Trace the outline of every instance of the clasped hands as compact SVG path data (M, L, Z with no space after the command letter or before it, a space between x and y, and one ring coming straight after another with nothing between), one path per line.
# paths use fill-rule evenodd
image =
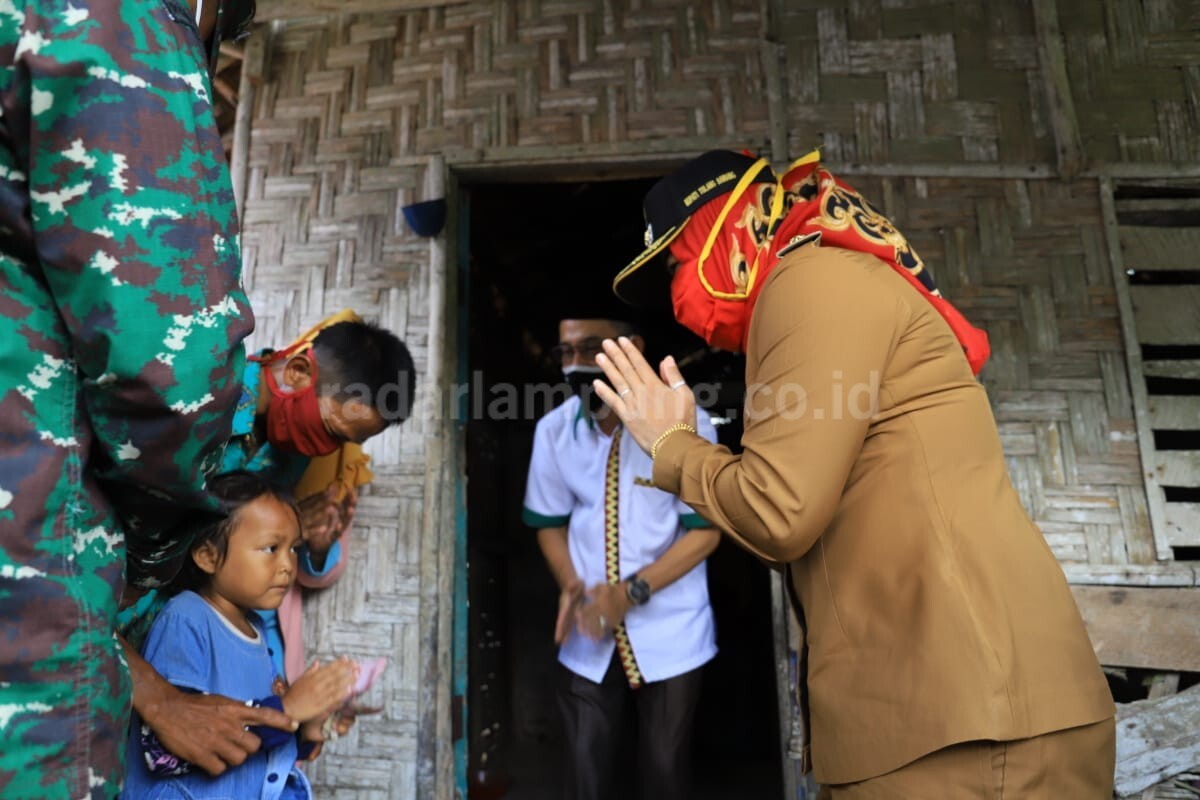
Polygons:
M282 699L283 712L265 706L255 707L221 696L188 693L173 687L156 674L151 679L143 674L144 705L138 710L167 750L212 775L219 775L229 767L239 765L260 748L260 739L248 728L255 725L264 725L287 731L300 731L302 738L319 743L310 757L315 758L324 739L320 723L339 712L351 695L359 667L349 658L340 658L322 665L314 664L290 688L279 684L275 693ZM338 733L347 732L354 719L350 717L336 721Z
M315 662L288 687L280 680L274 688L276 694L281 698L284 714L300 723L299 733L302 740L317 743L317 747L310 756L311 760L318 755L321 744L328 738L335 738L348 732L355 720L355 716L341 713L351 696L359 671L357 663L345 657L323 664Z
M333 545L349 528L354 518L357 502L357 492L353 489L345 489L342 484L333 483L324 491L303 499L299 503L302 535L314 568L322 569L329 551Z
M597 641L606 636L622 622L631 605L627 595L625 582L616 584L600 583L585 591L583 581L576 579L561 590L554 637L555 644L563 644L573 626L589 638Z

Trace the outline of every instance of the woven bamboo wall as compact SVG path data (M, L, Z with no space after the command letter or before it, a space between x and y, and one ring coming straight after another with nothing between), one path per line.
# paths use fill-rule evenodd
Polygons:
M919 2L915 0L829 0L825 2L786 3L781 25L787 52L790 133L793 153L821 144L828 159L854 162L913 163L1004 162L1026 164L1053 162L1054 144L1039 66L1032 12L1027 2Z
M1095 162L1170 162L1195 165L1200 159L1200 3L1195 0L1144 0L1130 3L1123 0L1059 0L1060 18L1066 45L1066 55L1085 152Z
M861 192L878 199L934 270L942 291L973 321L988 330L994 354L982 373L998 424L1015 486L1061 562L1097 565L1147 565L1155 562L1155 547L1149 524L1117 304L1095 181L916 179L855 180Z
M1034 8L1055 8L1049 0L672 0L346 1L357 13L332 13L329 0L260 0L261 16L276 19L253 97L244 207L246 279L260 320L255 345L278 344L327 314L349 305L400 334L430 376L453 355L440 343L438 269L441 246L408 233L399 208L437 194L443 156L450 168L616 163L645 157L682 158L714 146L747 147L799 153L821 143L830 162L897 219L936 274L945 293L991 333L995 354L985 373L1014 481L1068 573L1087 580L1107 571L1157 580L1125 360L1097 180L1053 180L1064 144L1075 140L1086 167L1119 160L1172 163L1200 159L1200 45L1193 48L1200 12L1185 0L1058 0L1059 43L1076 111L1062 115L1063 83L1047 79L1045 21L1035 25ZM308 604L308 640L312 653L391 656L383 717L365 720L311 770L321 798L450 797L443 724L448 680L447 619L438 616L436 590L450 579L443 546L454 526L433 495L445 419L423 413L370 444L378 479L360 505L349 569L341 581ZM870 177L923 170L942 177Z
M827 159L850 162L1047 164L1055 161L1054 109L1047 90L1034 7L1047 7L1059 26L1074 125L1086 164L1094 168L1111 161L1195 163L1200 157L1200 4L1192 0L1060 0L1048 3L927 0L812 0L785 3L779 29L787 50L790 131L793 153L822 143Z

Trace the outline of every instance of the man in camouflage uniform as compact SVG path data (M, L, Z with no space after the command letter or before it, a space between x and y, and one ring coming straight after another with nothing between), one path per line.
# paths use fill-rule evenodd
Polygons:
M129 677L114 630L127 553L129 582L148 587L169 577L193 527L217 513L203 492L204 475L217 463L240 388L244 357L241 342L254 325L240 282L238 227L232 188L212 111L204 50L191 9L176 0L8 0L0 5L0 720L0 798L112 798L119 790L130 698Z

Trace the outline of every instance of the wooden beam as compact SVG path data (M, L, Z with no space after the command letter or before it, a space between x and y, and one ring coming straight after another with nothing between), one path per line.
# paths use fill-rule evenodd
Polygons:
M1153 430L1200 430L1200 397L1183 395L1153 395L1148 398L1149 419Z
M1155 360L1144 362L1144 374L1149 377L1157 377L1195 380L1200 380L1200 360Z
M1062 566L1069 583L1081 585L1148 587L1170 587L1181 588L1198 586L1198 580L1195 568L1189 564L1177 562L1162 562L1148 565L1114 564L1110 565L1101 564L1067 563Z
M1200 503L1176 502L1164 502L1165 534L1171 546L1180 546L1195 547L1200 546Z
M1197 621L1200 617L1200 588L1121 588L1090 586L1073 586L1072 591L1100 662L1105 665L1175 671L1200 671L1200 638L1197 634Z
M316 15L367 14L413 11L431 8L465 4L470 0L259 0L255 17L256 22L291 19Z
M1146 699L1155 700L1175 694L1178 690L1180 682L1180 673L1158 673L1151 676L1149 692ZM1161 800L1157 795L1156 787L1152 787L1145 790L1142 794L1140 800Z
M1181 693L1119 705L1117 711L1117 733L1115 789L1119 796L1133 795L1176 775L1193 770L1200 762L1200 686L1195 686Z
M1163 495L1151 469L1156 452L1153 435L1148 416L1148 392L1143 378L1141 348L1135 323L1133 304L1121 246L1120 231L1115 212L1112 181L1107 178L1100 178L1099 185L1102 217L1122 329L1126 362L1138 438L1139 451L1147 494L1147 505L1154 537L1157 559L1169 560L1174 556L1167 536Z
M1118 163L1108 163L1082 173L1081 177L1106 177L1123 181L1136 182L1162 181L1166 185L1176 186L1180 180L1200 178L1200 164L1193 162L1161 162L1155 163L1122 162Z
M232 60L244 60L243 44L226 41L222 41L219 47L219 52L222 57L226 57Z
M789 128L787 108L786 61L787 51L778 34L784 12L783 0L770 0L766 3L763 18L763 32L764 45L761 51L768 105L768 123L770 134L771 160L778 166L789 161Z
M1134 212L1162 212L1195 211L1200 210L1200 198L1183 197L1181 198L1136 198L1124 199L1117 201L1116 208L1119 213Z
M779 726L779 739L784 797L798 797L798 775L797 762L789 757L789 746L795 713L791 676L791 644L789 630L792 614L784 583L788 578L788 572L779 573L771 569L766 577L770 581L776 688L776 697Z
M1200 269L1200 228L1190 227L1156 227L1123 225L1120 232L1123 251L1127 268L1140 271L1171 270L1189 270ZM1116 205L1118 213L1123 209L1123 201L1118 201Z
M1084 164L1084 155L1078 121L1074 107L1070 79L1067 67L1063 39L1059 26L1059 18L1056 0L1032 0L1040 70L1049 108L1051 125L1055 139L1058 170L1063 178L1072 178L1079 174Z
M264 25L257 28L242 49L243 59L238 92L240 100L236 106L230 162L230 168L236 206L241 220L245 207L245 198L248 176L248 159L257 87L264 75L267 47L273 34L272 26Z
M477 148L447 147L444 154L450 164L470 180L491 180L487 173L499 174L524 166L576 166L580 169L605 170L609 164L622 165L662 161L665 153L675 157L671 167L712 148L771 148L770 139L748 140L744 137L709 136L701 138L677 138L626 142L540 146L512 146ZM1055 165L1045 163L889 162L825 161L824 165L835 174L850 176L956 178L964 179L1045 180L1059 177ZM1082 172L1078 177L1099 179L1160 180L1167 176L1178 178L1187 176L1200 177L1200 165L1185 164L1132 163L1128 164L1109 164ZM537 180L554 181L557 173L553 171Z
M1200 486L1200 451L1160 451L1156 453L1156 458L1152 466L1158 482L1165 486L1188 487L1195 487ZM1200 426L1199 420L1196 425Z
M424 514L422 524L420 558L421 563L419 628L421 638L416 736L417 764L416 797L442 798L454 796L453 728L455 580L459 549L459 536L465 536L465 509L458 506L466 499L457 488L462 486L466 467L460 457L464 450L465 424L460 431L453 414L434 414L425 434ZM451 208L450 224L439 235L428 240L428 334L426 371L421 382L430 401L450 396L450 383L456 379L461 345L457 340L455 320L457 316L455 266L456 222ZM442 156L431 156L427 160L424 198L445 198L447 169Z
M1186 285L1133 285L1128 287L1133 306L1139 343L1159 345L1200 345L1200 285Z
M222 78L219 76L213 79L213 87L216 93L222 97L230 106L237 107L238 103L238 93Z

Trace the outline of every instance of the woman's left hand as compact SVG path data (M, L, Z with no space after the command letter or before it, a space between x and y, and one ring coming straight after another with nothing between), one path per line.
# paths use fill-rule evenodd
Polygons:
M657 439L672 426L683 423L696 429L696 410L694 396L684 380L672 356L663 359L657 375L637 347L625 336L615 341L606 339L603 343L604 352L596 356L596 363L603 369L611 387L600 380L594 381L594 389L603 401L613 410L641 448L648 454Z

